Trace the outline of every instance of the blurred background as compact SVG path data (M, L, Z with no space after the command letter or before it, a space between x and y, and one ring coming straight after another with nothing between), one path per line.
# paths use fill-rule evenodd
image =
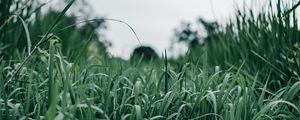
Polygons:
M232 18L233 18L237 9L243 9L244 5L246 9L255 8L262 8L259 6L265 6L270 2L267 0L255 0L251 1L237 0L163 0L125 0L121 1L117 0L88 0L84 1L77 1L77 6L75 4L71 12L78 16L93 18L98 17L111 18L121 20L127 22L134 29L141 41L141 45L150 46L160 55L166 48L172 57L177 57L185 53L189 48L183 43L173 44L175 39L174 34L175 29L179 29L185 25L182 24L191 24L192 29L195 29L202 38L206 36L206 32L198 21L200 17L207 21L217 22L220 24L225 24ZM140 46L134 35L128 27L123 24L110 21L106 21L107 29L103 31L106 38L111 44L108 48L109 53L116 57L120 57L128 60L134 48ZM62 8L64 5L58 0L54 0L55 4L52 7ZM77 9L79 5L81 8Z
M224 0L220 1L208 0L143 0L125 0L121 1L117 0L92 0L88 1L92 6L95 14L99 16L103 15L109 18L113 18L122 20L128 22L136 31L141 40L142 44L150 46L154 48L158 53L162 53L166 49L170 47L171 42L174 32L174 28L178 27L182 22L190 22L196 25L196 19L200 16L208 20L217 20L221 22L226 21L229 17L233 15L234 11L234 7L236 4L240 4L244 3L240 0ZM133 49L139 45L135 38L131 32L126 26L116 23L108 22L108 29L106 33L107 38L112 42L113 46L109 50L113 55L120 56L123 58L128 59ZM187 48L182 45L176 45L175 52L171 52L174 56L186 52Z

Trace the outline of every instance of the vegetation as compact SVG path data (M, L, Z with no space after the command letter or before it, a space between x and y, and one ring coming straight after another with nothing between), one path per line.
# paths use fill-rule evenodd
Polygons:
M137 59L141 59L142 61L146 61L145 62L150 60L153 59L155 60L158 59L158 56L154 49L148 46L140 46L136 48L133 51L133 52L131 56L131 60L136 61Z
M278 0L277 5L265 10L261 10L256 17L251 10L237 13L236 18L223 27L198 19L201 24L206 25L207 35L204 39L204 45L175 60L169 60L166 51L161 59L145 62L138 60L121 62L105 52L105 43L96 41L102 38L95 31L104 24L105 19L100 19L82 22L83 26L77 26L76 17L65 14L75 0L71 0L61 12L50 11L45 14L37 14L44 5L33 1L14 1L0 0L0 7L0 54L0 119L7 119L131 119L218 119L232 120L241 119L249 120L272 119L295 119L300 118L300 100L299 96L300 84L300 68L299 64L300 58L300 41L296 15L294 11L299 4L290 5L285 2ZM12 6L16 6L16 10L9 11ZM210 28L210 23L217 27Z

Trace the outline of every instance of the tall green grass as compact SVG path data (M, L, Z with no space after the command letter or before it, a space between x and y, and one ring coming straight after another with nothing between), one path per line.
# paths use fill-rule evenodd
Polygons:
M49 81L52 77L54 84L48 84L48 74L42 74L29 67L17 80L30 82L28 83L13 83L7 92L1 92L2 96L7 93L7 98L1 97L1 108L8 108L6 109L1 109L2 118L20 119L28 117L39 119L46 115L46 118L51 118L80 119L93 119L97 118L108 119L138 119L142 118L149 119L249 119L267 119L268 117L275 118L290 119L299 117L299 107L297 94L299 90L299 81L291 86L283 87L277 91L272 91L267 88L268 82L262 83L256 80L248 79L238 72L230 72L230 70L225 70L217 71L210 76L206 76L201 67L189 62L183 65L182 69L170 66L168 74L168 88L164 87L165 81L165 76L164 63L151 63L155 65L148 65L134 66L127 64L120 65L117 61L110 60L105 63L91 64L87 61L83 64L76 66L72 72L70 72L72 67L67 61L62 61L60 56L59 49L54 50L54 54L50 54L49 63L38 62L43 66L49 65ZM54 101L48 106L47 101ZM48 93L48 90L52 90L52 93ZM4 101L8 102L6 107ZM55 59L50 56L55 55ZM48 97L50 94L52 99ZM181 84L184 84L184 88ZM51 85L49 89L48 85Z
M299 61L299 49L298 45L300 41L300 34L298 22L295 11L297 4L292 4L296 7L291 7L292 1L286 2L278 1L275 7L271 0L269 4L265 6L265 9L258 10L258 15L254 15L257 11L253 11L252 9L244 11L238 11L234 19L226 25L226 27L216 34L214 39L206 41L208 47L207 51L209 56L209 61L211 65L220 65L224 68L228 68L234 66L238 66L245 62L243 69L244 72L253 76L258 73L260 81L266 81L267 74L270 73L272 85L274 89L278 89L290 82L295 82L299 81L300 66Z
M55 33L58 23L61 23L65 13L72 4L72 0L63 11L57 15L54 23L46 23L50 27L40 29L46 29L44 35L37 44L32 44L32 49L26 50L19 49L6 57L0 59L0 119L117 119L195 119L235 120L240 119L248 120L275 119L296 119L300 117L299 91L300 86L299 77L299 37L295 14L291 18L288 13L284 18L281 13L286 13L278 9L278 15L274 15L274 12L267 13L262 11L257 17L237 12L237 20L227 25L225 29L218 34L218 39L206 42L203 55L196 56L197 60L194 59L197 54L189 53L179 60L169 61L166 51L162 60L155 60L145 63L138 60L130 62L126 61L122 62L106 54L102 54L97 57L87 54L92 44L93 33L89 34L80 44L76 51L77 55L72 53L72 47L65 53L64 39L69 39L56 34L67 34L67 29L61 33ZM13 25L20 25L31 37L12 38L10 31L19 31L9 25L2 29L0 34L17 42L9 44L15 47L18 42L27 39L32 39L40 34L32 34L33 27L26 28L28 20L21 17L21 22ZM27 40L26 48L31 48Z

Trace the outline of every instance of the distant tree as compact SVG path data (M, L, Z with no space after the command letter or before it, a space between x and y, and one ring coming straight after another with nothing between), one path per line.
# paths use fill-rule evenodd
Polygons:
M219 24L216 22L210 22L200 17L198 20L198 21L204 28L207 35L206 36L204 39L204 41L207 41L214 40L218 39L217 36L219 32Z
M198 20L198 22L202 24L205 29L207 34L216 33L219 28L219 24L216 22L209 22L203 18L200 17Z
M193 29L192 28L190 23L182 23L181 27L180 28L176 28L175 31L175 41L178 42L183 42L187 44L191 48L195 48L200 46L200 41L201 39L199 35L197 30Z
M152 59L157 59L158 57L158 56L154 49L148 46L142 46L135 48L131 56L131 60L138 59L142 58L143 61L148 61Z
M191 50L193 50L201 48L201 47L205 41L209 41L213 39L217 39L217 35L219 32L219 24L216 22L210 22L200 17L196 22L203 26L204 30L206 35L200 34L199 35L199 30L195 29L193 29L191 23L182 23L180 27L175 29L175 42L183 42L187 44ZM203 42L200 41L202 40Z

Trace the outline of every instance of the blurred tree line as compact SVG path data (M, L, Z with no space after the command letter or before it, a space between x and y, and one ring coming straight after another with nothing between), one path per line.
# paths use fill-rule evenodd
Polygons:
M189 56L190 61L196 62L200 60L200 59L204 59L203 56L205 49L205 44L209 44L211 41L215 41L218 40L218 34L222 33L220 32L221 27L220 26L217 22L213 21L208 21L201 17L199 17L196 21L195 25L190 22L182 22L178 27L174 29L174 33L171 46L170 47L172 51L176 43L183 43L188 47L188 51L187 54L179 56L179 58L177 58L179 61L186 56Z

